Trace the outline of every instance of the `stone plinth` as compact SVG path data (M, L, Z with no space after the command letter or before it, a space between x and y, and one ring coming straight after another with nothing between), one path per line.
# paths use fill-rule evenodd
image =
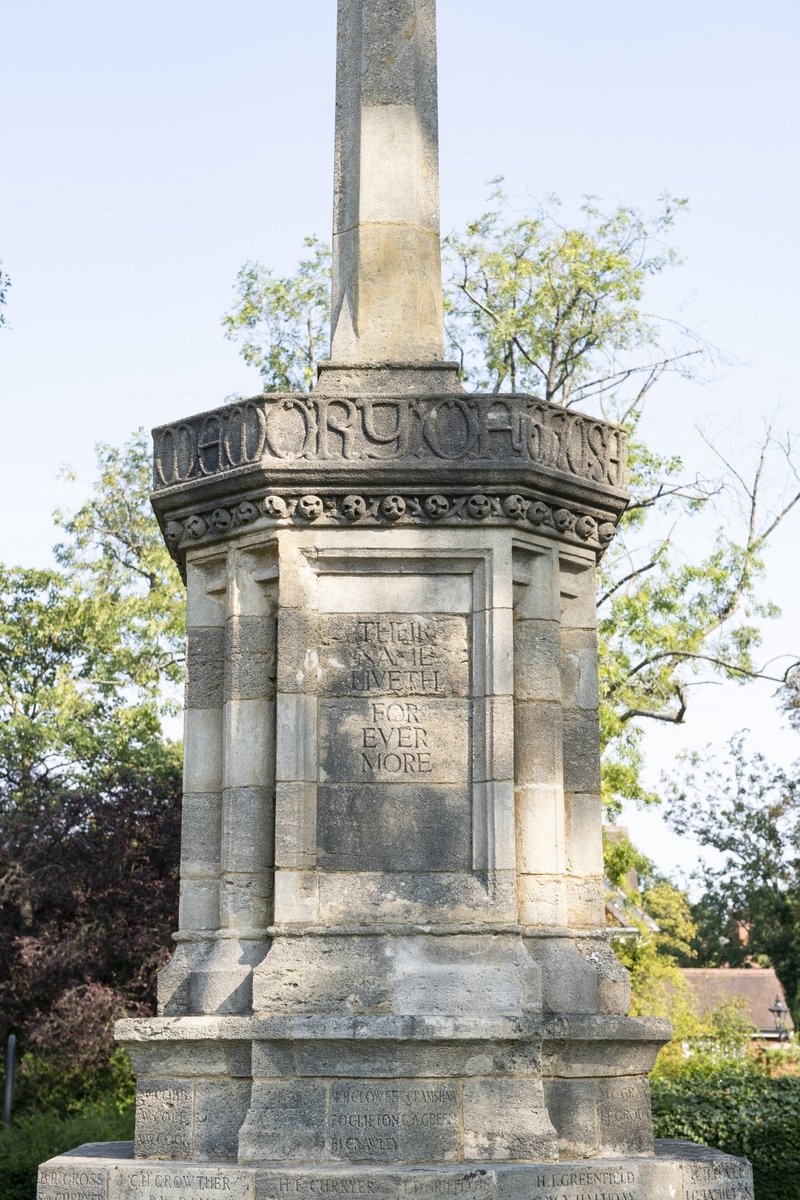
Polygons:
M316 1200L320 1197L364 1196L382 1200L405 1198L458 1197L480 1200L596 1200L643 1200L650 1197L701 1200L724 1195L725 1200L753 1200L752 1171L747 1161L684 1142L657 1141L655 1156L647 1159L610 1158L592 1161L580 1160L468 1167L458 1166L373 1166L355 1171L349 1167L299 1165L235 1167L222 1163L135 1161L132 1143L89 1144L40 1166L39 1200L186 1200L207 1200L216 1196L230 1200Z
M507 1018L361 1016L339 1017L306 1015L290 1017L186 1017L122 1022L117 1034L130 1049L139 1083L136 1148L140 1157L314 1162L433 1163L514 1161L652 1153L652 1129L646 1076L667 1033L664 1022L595 1016Z

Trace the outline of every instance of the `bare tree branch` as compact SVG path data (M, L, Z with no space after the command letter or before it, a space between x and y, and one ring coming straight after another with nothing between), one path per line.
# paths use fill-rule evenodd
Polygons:
M763 671L753 671L739 666L717 656L694 652L674 649L657 653L642 660L628 672L625 680L611 686L608 692L609 696L620 689L628 680L656 662L670 659L703 661L749 678L762 679L780 684L786 682L789 674L800 661L800 657L792 656L795 661L782 676L778 677L767 674Z
M633 571L620 579L612 586L597 600L596 605L598 609L613 595L622 587L627 583L641 576L658 565L658 556L644 566Z

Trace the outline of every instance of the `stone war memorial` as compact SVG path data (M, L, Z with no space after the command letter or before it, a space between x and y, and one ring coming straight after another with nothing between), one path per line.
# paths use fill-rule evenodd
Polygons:
M131 1055L138 1086L135 1142L86 1145L41 1166L38 1200L310 1200L334 1197L471 1197L494 1200L749 1200L753 1183L747 1162L685 1142L653 1142L648 1075L671 1030L665 1019L629 1017L629 978L611 950L604 921L594 570L627 503L625 445L620 429L525 394L472 395L461 388L456 364L444 361L439 226L435 0L339 0L331 353L311 394L264 394L155 429L153 504L167 543L186 580L188 636L180 919L173 959L159 977L159 1016L118 1022L116 1037Z

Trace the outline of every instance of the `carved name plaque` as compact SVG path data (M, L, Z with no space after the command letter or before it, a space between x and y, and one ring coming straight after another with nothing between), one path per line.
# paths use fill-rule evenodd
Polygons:
M467 776L470 704L467 700L391 697L366 700L323 700L320 705L321 781L341 783L397 782L463 783Z
M106 1200L107 1191L106 1186L107 1172L102 1167L84 1162L78 1162L74 1164L56 1165L46 1164L39 1168L38 1200Z
M325 614L320 616L321 634L320 657L321 676L319 690L321 695L348 697L421 696L436 698L467 696L469 692L469 638L468 619L464 616L428 613L420 614L381 613L377 614Z
M727 1159L704 1163L693 1163L684 1168L684 1200L753 1200L754 1194L749 1166L746 1162L733 1159Z
M527 1177L526 1200L641 1200L639 1171L636 1166L614 1164L605 1166L599 1163L577 1168L572 1164L533 1168Z
M483 1169L453 1170L430 1172L420 1169L389 1171L384 1169L379 1172L372 1170L355 1174L338 1170L322 1172L302 1171L262 1171L259 1180L258 1200L281 1200L296 1197L300 1200L334 1200L339 1197L363 1197L375 1200L396 1200L400 1197L423 1200L438 1198L449 1200L494 1200L497 1191L494 1173Z
M652 1146L652 1118L648 1080L634 1077L621 1077L598 1081L598 1108L601 1142L607 1151L648 1153Z
M191 1081L175 1081L153 1082L143 1081L138 1084L136 1107L136 1157L165 1158L189 1157L192 1148L191 1137L193 1110L193 1097Z
M191 1163L176 1163L173 1168L159 1163L152 1166L145 1164L120 1173L112 1185L113 1200L253 1200L254 1180L250 1172Z
M446 1174L418 1172L413 1176L402 1180L402 1195L406 1197L450 1197L454 1198L463 1197L473 1200L492 1200L496 1193L496 1180L494 1172L483 1169L474 1169L462 1175L454 1172Z
M329 1122L330 1151L333 1158L391 1163L400 1159L407 1162L452 1160L458 1154L458 1088L454 1082L439 1080L349 1081L331 1084Z
M252 1173L231 1168L186 1163L122 1164L110 1169L105 1162L77 1159L73 1164L67 1159L40 1167L38 1200L153 1200L214 1200L253 1200L254 1182Z
M322 615L320 655L318 822L319 864L333 869L357 871L378 870L464 871L469 869L471 702L469 698L469 619L461 615L382 613Z

